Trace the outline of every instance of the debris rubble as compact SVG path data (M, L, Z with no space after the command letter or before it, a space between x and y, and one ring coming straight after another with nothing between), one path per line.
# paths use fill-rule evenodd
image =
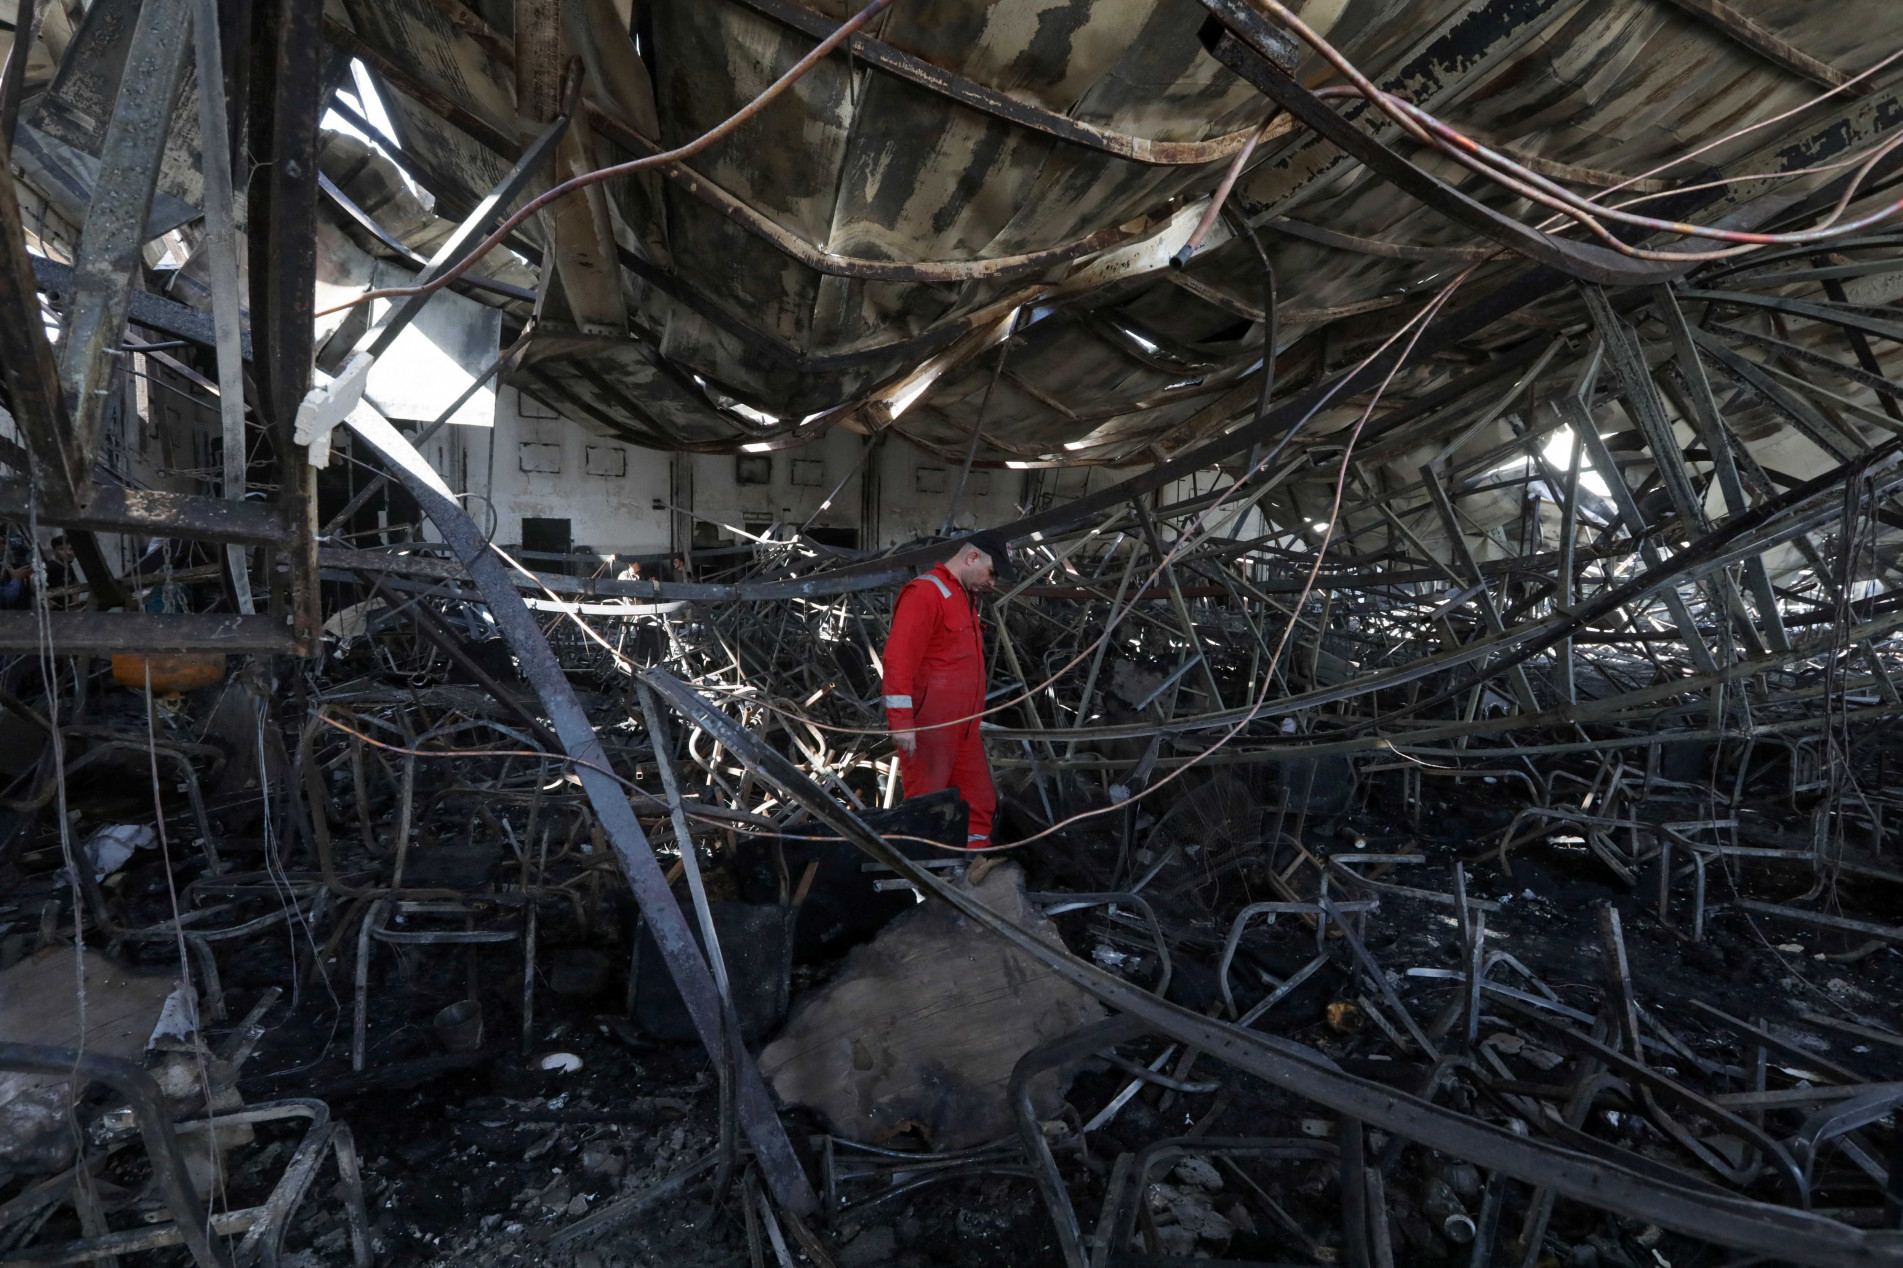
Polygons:
M1297 3L1292 0L630 0L16 0L0 21L0 1268L1177 1268L1195 1262L1371 1268L1877 1268L1903 1259L1903 659L1903 5L1674 0Z
M1104 1011L1091 996L940 905L921 904L895 918L873 941L851 952L828 984L813 988L777 1038L759 1053L760 1069L783 1103L813 1109L834 1134L856 1142L885 1145L904 1136L936 1150L961 1150L1002 1137L1013 1128L1006 1090L1014 1065L1026 1051L1101 1018ZM1061 938L1025 894L1022 868L1006 862L969 887L972 898L1061 948ZM1046 1118L1055 1114L1059 1098L1052 1078L1033 1089L1034 1103Z

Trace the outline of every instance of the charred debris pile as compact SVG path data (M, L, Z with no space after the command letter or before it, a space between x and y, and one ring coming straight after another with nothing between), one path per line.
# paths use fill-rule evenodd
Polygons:
M992 606L1003 851L973 860L954 793L897 804L876 676L890 590L728 603L671 599L583 616L541 590L546 659L510 655L509 620L424 544L360 555L390 571L325 588L332 632L321 658L23 658L10 676L0 989L11 1097L0 1106L0 1231L12 1263L94 1262L107 1255L298 1263L1013 1263L1684 1264L1877 1262L1894 1226L1903 1056L1888 774L1899 758L1883 727L1844 724L1860 698L1840 655L1691 690L1691 655L1658 639L1584 643L1565 683L1549 657L1474 689L1395 631L1443 599L1301 594L1268 556L1218 539L1173 558L1141 506L1024 554L1024 582ZM727 588L785 574L812 551L796 542L763 550ZM1438 692L1453 703L1411 714L1445 742L1396 744L1400 716ZM570 758L555 730L581 717L599 748ZM1563 717L1527 717L1511 696L1522 687ZM1387 671L1408 685L1348 692ZM1281 656L1263 624L1294 629ZM1881 643L1857 667L1885 673Z
M1903 1264L1903 867L1896 848L1903 458L1901 7L1892 0L1492 0L1294 5L1274 0L873 0L853 14L782 0L72 0L17 0L0 37L0 952L0 1265L288 1268L455 1265L1169 1268L1199 1261L1364 1268L1861 1268ZM881 687L893 592L980 525L1009 545L1020 578L985 606L984 742L1002 799L995 849L974 853L956 794L902 800ZM670 548L632 560L571 548L576 523Z

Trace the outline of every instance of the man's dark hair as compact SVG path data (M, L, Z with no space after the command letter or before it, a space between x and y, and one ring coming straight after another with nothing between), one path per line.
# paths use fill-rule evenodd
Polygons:
M50 547L55 548L62 546L68 545L68 538L63 534L53 536L50 542Z

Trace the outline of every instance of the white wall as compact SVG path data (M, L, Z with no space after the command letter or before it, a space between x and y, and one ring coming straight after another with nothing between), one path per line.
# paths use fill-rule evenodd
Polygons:
M468 493L465 504L481 526L492 526L496 541L519 545L523 517L569 518L574 543L613 553L659 553L671 548L668 505L671 484L669 455L598 437L549 411L509 386L497 391L494 428L451 426L429 443L427 456L454 489ZM483 506L486 492L496 516L492 520Z
M692 509L700 518L742 528L750 518L799 525L812 518L815 526L861 530L865 437L836 428L812 444L749 457L766 460L769 470L768 484L739 484L737 477L738 458L734 455L693 455L685 460L691 465ZM822 512L821 505L837 486L840 492Z
M858 530L862 547L886 546L939 531L959 473L958 464L923 453L900 439L888 438L866 462L867 438L838 428L808 446L749 456L766 459L770 476L765 484L740 484L736 455L672 455L602 438L505 386L497 394L494 428L450 426L428 443L426 456L454 489L464 492L471 514L503 544L519 544L524 516L571 519L573 542L604 553L651 554L682 550L693 533L684 516L677 523L669 506L691 509L701 519L736 528L766 521ZM1024 472L978 470L960 503L959 528L1000 524L1016 517L1024 488ZM872 484L874 524L866 524L868 483ZM483 507L485 490L494 505L494 520Z
M928 454L899 439L893 437L885 443L878 458L878 471L876 543L877 547L889 546L917 537L937 534L941 528L960 475L961 463ZM999 525L1017 518L1025 487L1025 472L1006 469L974 469L958 506L955 527L964 530Z

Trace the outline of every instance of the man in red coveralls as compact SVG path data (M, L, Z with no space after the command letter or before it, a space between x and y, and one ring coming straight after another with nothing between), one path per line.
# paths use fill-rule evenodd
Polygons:
M993 591L999 578L1012 582L1016 576L1004 543L991 533L979 533L957 540L951 557L906 585L899 594L884 655L883 691L889 726L898 749L904 796L909 798L955 786L969 806L968 847L988 847L997 799L979 731L987 680L983 651L983 629L972 596Z

